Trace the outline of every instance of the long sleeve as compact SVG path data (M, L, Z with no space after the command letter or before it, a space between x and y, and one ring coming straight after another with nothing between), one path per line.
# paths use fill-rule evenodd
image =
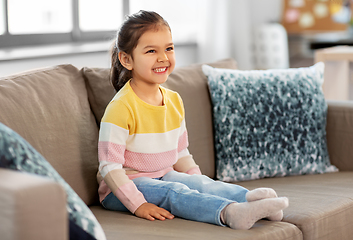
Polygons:
M99 152L99 172L106 185L106 190L110 189L117 198L133 213L135 212L138 207L146 201L141 192L136 187L132 180L130 180L123 168L125 162L125 158L124 156L126 148L126 142L129 135L128 124L130 115L124 106L116 106L120 103L115 103L113 102L107 109L105 116L102 120L100 129L98 150ZM127 116L123 120L121 116ZM119 117L115 115L119 113ZM104 189L104 183L102 188Z

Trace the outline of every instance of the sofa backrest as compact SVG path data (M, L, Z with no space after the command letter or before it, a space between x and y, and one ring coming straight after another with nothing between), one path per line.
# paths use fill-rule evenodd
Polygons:
M98 165L97 149L98 129L96 122L89 105L85 83L81 73L78 69L70 65L62 65L54 67L32 71L0 79L0 121L17 132L25 139L40 153L45 157L48 161L71 186L87 205L98 201L96 176Z
M176 68L170 76L164 86L179 93L183 99L186 115L186 122L189 138L189 152L193 155L196 162L200 167L202 172L212 178L215 178L215 168L213 136L212 113L211 103L206 76L202 72L201 68L202 64L196 64L188 66ZM103 115L105 108L114 95L115 91L112 86L109 80L109 69L95 68L83 68L82 73L86 81L89 101L96 119L98 126ZM226 59L208 64L214 67L236 69L238 64L232 59Z

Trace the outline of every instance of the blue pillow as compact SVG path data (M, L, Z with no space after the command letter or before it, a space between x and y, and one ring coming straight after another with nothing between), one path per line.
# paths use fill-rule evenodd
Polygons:
M318 63L313 66L305 68L279 70L259 70L247 71L223 69L217 69L203 64L203 72L207 76L213 107L214 126L215 134L216 164L217 178L224 181L239 181L282 176L321 173L339 171L336 167L330 164L326 140L326 125L327 105L321 88L323 83L324 63Z
M56 171L29 143L11 129L0 123L0 167L31 173L49 178L61 184L67 194L67 203L66 207L69 215L69 235L70 239L101 240L105 240L106 238L103 230L95 217L88 207L74 191Z

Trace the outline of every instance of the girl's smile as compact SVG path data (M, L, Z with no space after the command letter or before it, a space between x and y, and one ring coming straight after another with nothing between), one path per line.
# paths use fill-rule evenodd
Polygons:
M168 68L169 67L159 67L161 68L156 68L152 70L156 73L166 73Z

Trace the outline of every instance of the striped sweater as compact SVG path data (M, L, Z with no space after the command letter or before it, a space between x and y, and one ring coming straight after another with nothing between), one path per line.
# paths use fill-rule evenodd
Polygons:
M163 97L163 106L155 106L148 104L140 99L134 92L128 82L115 96L108 105L102 119L100 128L98 149L99 153L99 170L97 175L97 179L99 183L99 194L101 202L111 191L133 214L139 206L146 202L144 196L136 187L132 179L139 177L143 177L158 178L173 170L190 174L201 174L200 170L194 161L188 150L188 139L185 124L184 108L181 98L176 92L160 87Z

